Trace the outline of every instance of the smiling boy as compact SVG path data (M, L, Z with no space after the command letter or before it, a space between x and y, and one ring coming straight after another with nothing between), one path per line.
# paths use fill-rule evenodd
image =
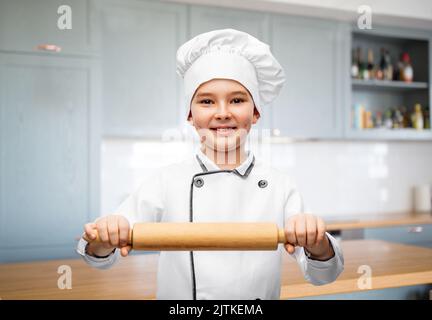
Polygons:
M325 231L325 224L320 217L304 213L302 199L292 180L285 174L256 159L252 152L245 150L245 140L252 126L258 122L264 107L276 98L284 82L283 70L271 53L268 46L246 33L231 29L217 30L199 35L182 45L177 52L177 71L184 79L188 121L197 131L201 142L200 146L191 157L182 162L159 169L122 203L115 214L102 217L84 227L87 237L94 237L94 230L98 231L102 243L87 243L83 238L78 245L78 251L90 265L100 268L110 268L121 256L127 256L131 248L126 243L130 227L134 222L273 222L285 230L287 241L284 248L297 262L306 280L315 285L321 285L334 281L343 270L343 254L336 240ZM157 299L280 299L281 256L286 253L281 246L277 251L162 251L159 258Z

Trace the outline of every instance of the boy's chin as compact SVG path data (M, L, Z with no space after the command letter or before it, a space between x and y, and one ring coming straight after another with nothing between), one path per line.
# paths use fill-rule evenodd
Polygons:
M217 138L213 141L210 143L206 143L207 147L215 152L228 152L236 150L240 146L237 141L236 137L235 137L227 139L225 138Z

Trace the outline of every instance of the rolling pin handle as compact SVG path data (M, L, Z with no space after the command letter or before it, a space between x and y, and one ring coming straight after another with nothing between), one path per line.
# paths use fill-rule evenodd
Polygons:
M286 240L285 232L283 228L282 229L278 229L278 243L283 243L284 245L287 241Z

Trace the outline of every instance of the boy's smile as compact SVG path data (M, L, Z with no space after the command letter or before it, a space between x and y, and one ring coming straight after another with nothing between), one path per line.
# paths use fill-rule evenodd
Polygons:
M218 125L214 127L209 128L218 136L222 136L226 137L231 135L235 133L237 129L237 127L236 126Z

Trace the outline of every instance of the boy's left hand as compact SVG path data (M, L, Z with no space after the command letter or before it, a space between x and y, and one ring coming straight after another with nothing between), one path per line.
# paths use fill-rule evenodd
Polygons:
M285 224L285 233L287 241L285 248L290 255L295 252L295 246L304 247L312 256L312 258L319 260L327 260L334 256L334 252L329 240L325 233L326 229L324 221L319 217L309 214L302 213L290 217Z

